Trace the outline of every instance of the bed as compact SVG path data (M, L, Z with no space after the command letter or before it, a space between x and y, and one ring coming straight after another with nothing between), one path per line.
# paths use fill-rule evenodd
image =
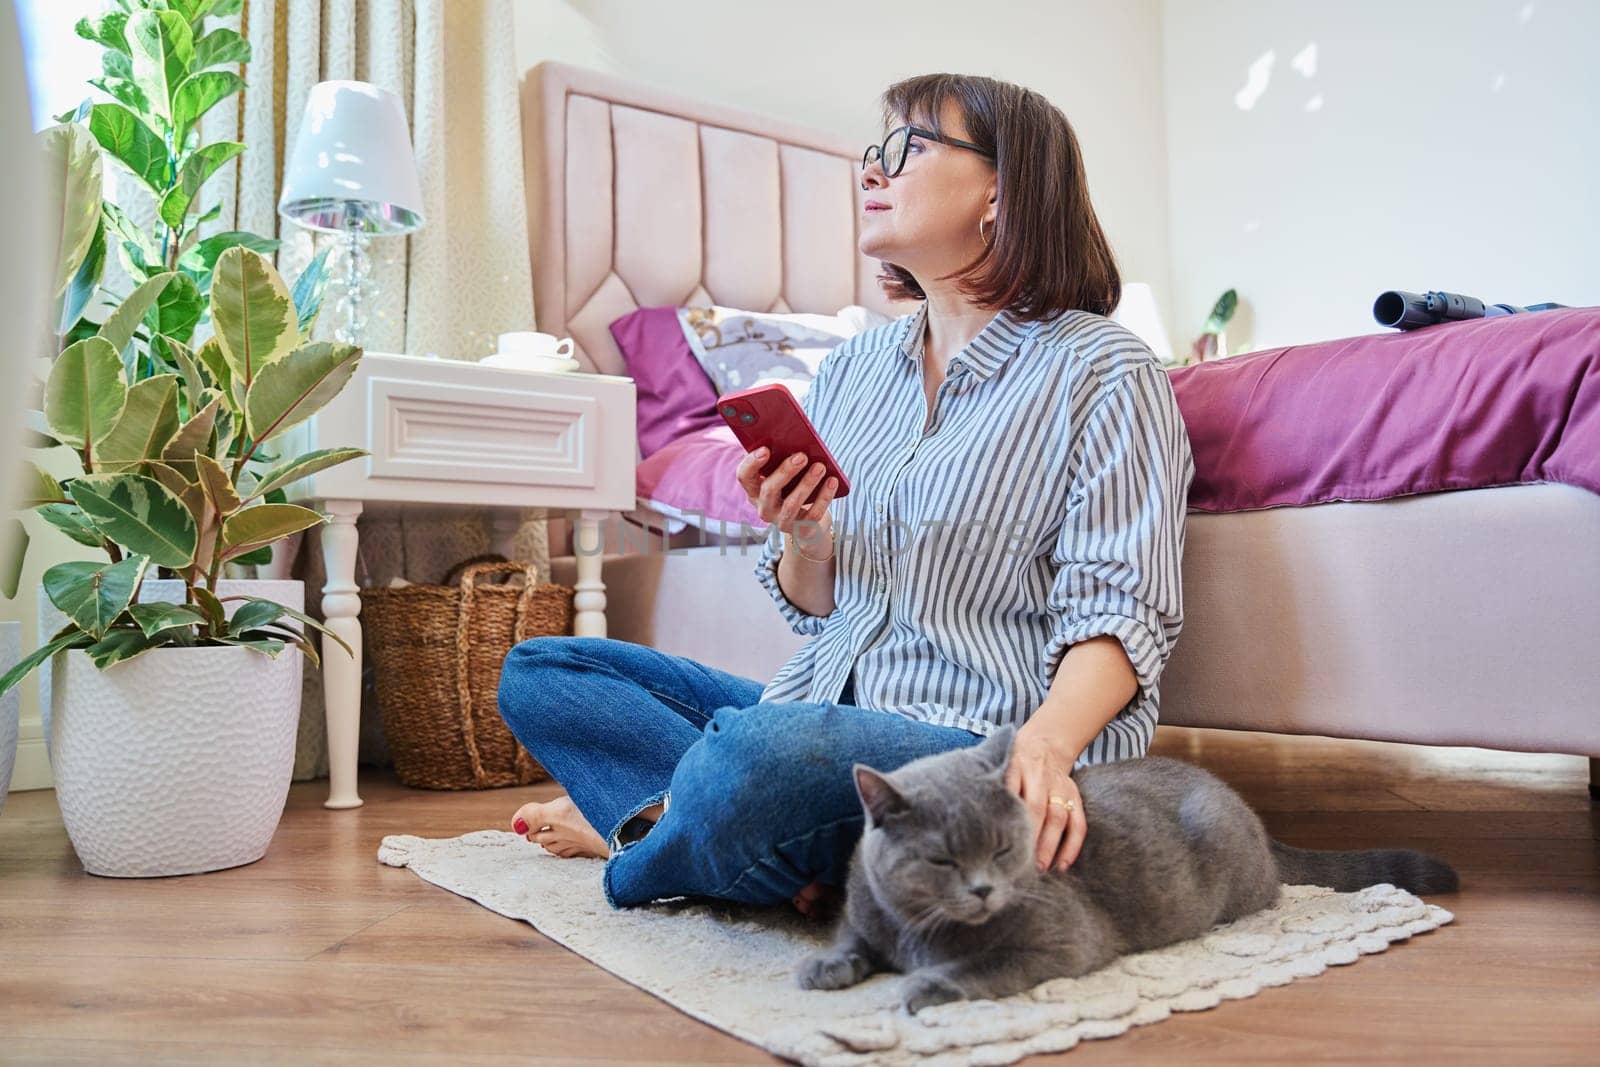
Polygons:
M1189 511L1184 562L1184 628L1162 678L1163 723L1600 757L1600 493L1560 482L1526 482L1370 500L1223 512ZM627 373L608 324L638 307L708 303L755 309L826 313L854 303L897 317L911 308L885 302L873 281L878 265L856 252L859 146L854 141L564 64L546 62L524 76L523 111L530 236L539 330L573 337L584 370ZM605 568L611 634L765 682L800 644L752 576L758 542L685 528L642 545L610 523ZM558 518L550 529L555 578L572 580L570 527Z

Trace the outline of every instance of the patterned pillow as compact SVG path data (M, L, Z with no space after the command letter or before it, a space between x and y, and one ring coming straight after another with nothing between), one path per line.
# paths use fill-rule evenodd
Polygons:
M852 335L891 321L888 316L854 304L834 315L762 313L718 306L678 308L677 315L691 350L719 396L773 381L781 382L802 397L824 356Z

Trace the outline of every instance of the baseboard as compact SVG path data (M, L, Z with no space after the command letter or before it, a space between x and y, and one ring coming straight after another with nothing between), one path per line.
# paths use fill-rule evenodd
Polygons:
M53 788L53 778L40 720L36 717L25 717L20 721L19 741L15 765L10 784L10 792Z

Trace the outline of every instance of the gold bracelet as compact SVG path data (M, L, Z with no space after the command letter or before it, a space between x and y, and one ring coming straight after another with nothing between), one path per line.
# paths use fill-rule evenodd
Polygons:
M831 561L834 557L834 551L835 543L833 526L829 526L829 548L830 552L829 556L822 559L817 559L812 557L806 556L802 550L798 538L796 541L796 550L798 555L802 558L808 561L818 563L823 563Z

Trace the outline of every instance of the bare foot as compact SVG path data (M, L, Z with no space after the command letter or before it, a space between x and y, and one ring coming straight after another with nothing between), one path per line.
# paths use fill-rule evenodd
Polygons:
M569 858L577 856L607 859L609 850L605 841L586 820L566 794L549 801L526 804L517 810L512 821L514 830L558 857Z
M827 917L843 897L842 891L837 887L826 885L819 882L813 882L801 890L793 899L793 903L797 910L808 919L819 920Z

